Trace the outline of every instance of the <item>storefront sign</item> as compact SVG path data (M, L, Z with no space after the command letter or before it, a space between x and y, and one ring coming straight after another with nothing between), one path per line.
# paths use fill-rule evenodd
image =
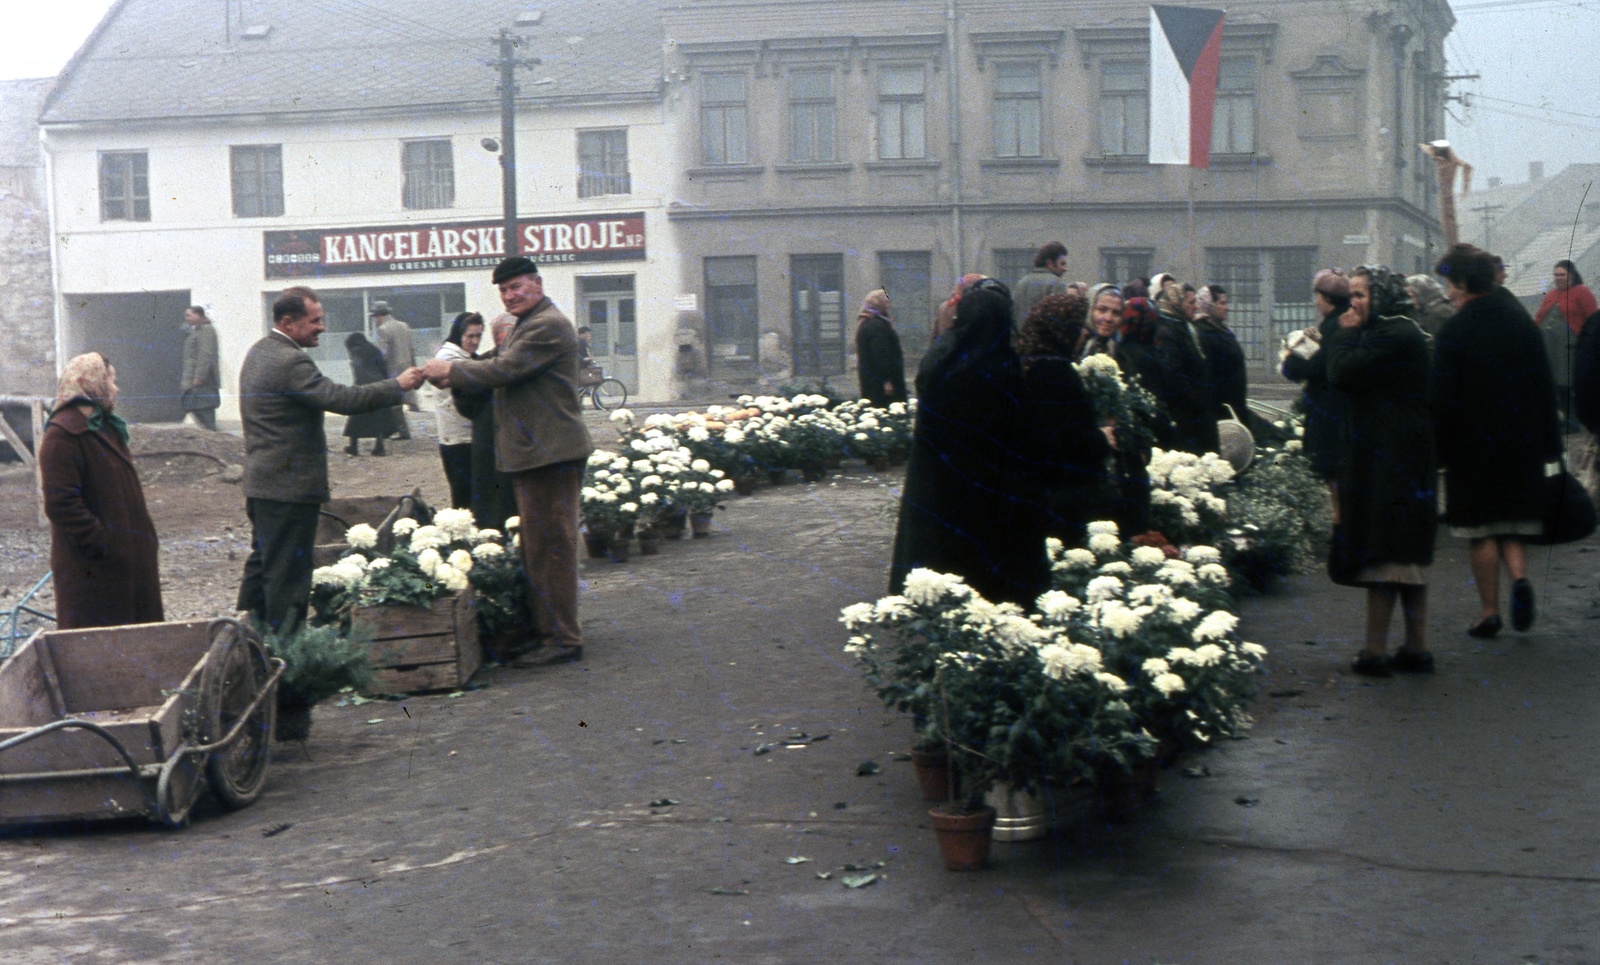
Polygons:
M270 279L311 278L341 275L365 275L404 272L490 269L504 257L504 232L500 221L476 221L441 224L416 224L372 227L264 232L265 278ZM526 219L519 222L522 253L541 264L573 264L645 259L646 253L645 222L642 212L599 216L578 216Z

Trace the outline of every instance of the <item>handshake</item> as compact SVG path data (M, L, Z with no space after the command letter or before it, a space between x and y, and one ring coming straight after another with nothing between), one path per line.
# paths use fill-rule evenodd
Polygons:
M409 392L419 388L425 380L440 388L449 388L450 362L439 359L431 359L422 366L411 366L395 377L402 390Z

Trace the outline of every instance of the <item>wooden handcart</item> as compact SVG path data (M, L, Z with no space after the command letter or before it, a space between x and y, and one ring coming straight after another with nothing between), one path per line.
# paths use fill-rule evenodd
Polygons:
M257 799L265 784L276 710L275 689L284 670L284 661L270 656L253 630L232 619L37 632L0 669L0 826L141 816L175 827L186 825L191 809L207 788L226 808L242 808Z

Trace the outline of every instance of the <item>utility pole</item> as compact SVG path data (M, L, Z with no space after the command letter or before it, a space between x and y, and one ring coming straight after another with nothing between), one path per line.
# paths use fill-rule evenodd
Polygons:
M516 97L519 90L514 73L518 67L530 67L540 64L539 58L518 58L515 51L525 39L503 28L493 41L498 47L499 57L487 65L498 68L500 75L499 88L502 126L499 158L502 170L504 257L512 257L521 253L520 239L517 229L517 206L515 132Z
M1475 213L1480 213L1482 217L1484 233L1483 250L1492 251L1491 240L1491 231L1492 217L1500 211L1504 209L1505 205L1486 203L1469 209Z

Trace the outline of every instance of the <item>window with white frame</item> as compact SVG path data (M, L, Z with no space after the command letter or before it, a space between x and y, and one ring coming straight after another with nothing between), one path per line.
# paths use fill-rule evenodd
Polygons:
M147 152L107 152L100 155L101 218L105 221L123 220L134 221L147 221L151 220Z
M627 129L579 131L577 136L578 154L578 197L583 198L610 195L629 195L631 191L628 156Z
M1148 116L1149 110L1148 67L1143 61L1106 61L1101 64L1101 153L1108 157L1139 157L1148 155Z
M746 82L744 74L707 74L702 78L701 93L701 125L702 159L707 165L728 165L743 164L748 161L747 140L747 103Z
M996 158L1028 158L1041 156L1042 128L1042 87L1040 67L1037 61L1003 61L994 65L994 84L993 127Z
M236 217L274 217L284 215L282 175L282 153L280 145L235 145L230 152L233 211Z
M449 208L454 204L455 190L452 143L448 138L403 141L402 161L404 178L402 202L405 209L414 210Z
M1213 154L1253 154L1256 150L1256 95L1255 62L1253 58L1241 57L1223 59L1220 64L1219 76L1216 94L1211 149Z
M878 72L878 157L885 160L919 159L926 157L926 125L925 74L921 66L886 66Z
M790 160L797 163L819 163L837 161L836 140L836 109L833 71L825 69L795 71L789 75Z

